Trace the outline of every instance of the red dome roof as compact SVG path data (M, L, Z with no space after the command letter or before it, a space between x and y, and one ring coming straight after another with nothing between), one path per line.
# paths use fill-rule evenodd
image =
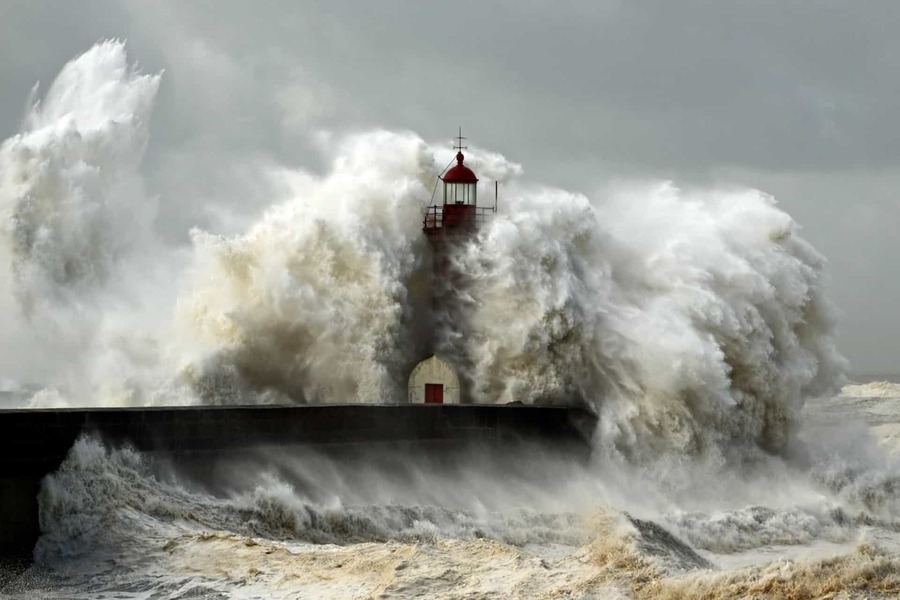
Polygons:
M464 156L460 151L456 156L457 162L458 164L446 172L446 173L441 179L446 183L469 183L473 184L478 182L478 178L475 176L474 172L463 164Z

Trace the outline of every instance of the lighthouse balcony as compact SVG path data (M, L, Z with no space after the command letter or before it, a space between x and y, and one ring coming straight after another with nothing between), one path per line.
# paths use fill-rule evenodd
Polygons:
M436 205L427 208L423 219L423 229L427 234L438 233L442 234L459 233L474 231L479 225L489 222L495 213L494 207L481 207L469 204L446 204L442 206Z

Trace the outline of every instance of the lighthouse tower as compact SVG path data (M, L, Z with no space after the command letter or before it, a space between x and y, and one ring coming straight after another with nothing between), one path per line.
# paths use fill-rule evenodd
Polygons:
M433 324L432 355L415 367L410 376L408 386L409 402L431 404L458 403L466 401L466 381L458 377L452 356L443 356L438 338L462 339L465 335L465 308L457 299L458 291L466 287L466 277L455 266L452 256L463 244L470 242L481 225L488 222L496 211L496 182L493 207L478 206L478 177L465 163L465 157L462 151L467 150L460 130L453 148L457 151L454 164L439 176L442 203L429 206L424 213L423 230L429 241L432 252L432 285L431 320Z

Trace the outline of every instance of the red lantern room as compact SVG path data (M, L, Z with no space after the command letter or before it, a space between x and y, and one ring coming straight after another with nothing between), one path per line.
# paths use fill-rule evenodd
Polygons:
M458 152L456 156L457 164L443 175L441 178L444 184L444 204L459 204L476 205L477 184L478 180L473 171L463 164L464 158L463 152Z
M477 207L477 185L479 180L473 171L465 165L462 150L467 149L462 143L466 138L461 136L461 128L454 149L458 150L456 157L457 164L438 177L443 183L443 206L433 205L426 210L423 230L430 236L445 235L473 231L479 223L486 221L489 215L496 211L496 198L495 207Z

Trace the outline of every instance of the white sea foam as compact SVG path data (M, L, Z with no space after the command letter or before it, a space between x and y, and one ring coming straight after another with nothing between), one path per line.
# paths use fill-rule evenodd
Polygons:
M852 398L900 398L900 384L884 381L875 381L861 384L853 384L845 385L841 390L840 395Z
M625 597L681 597L685 589L702 589L713 598L737 589L775 599L798 586L850 590L872 597L900 590L897 561L878 541L892 530L864 518L862 529L840 519L840 511L814 507L774 509L759 506L730 512L670 513L638 518L602 501L604 484L589 467L560 463L542 453L525 449L513 455L479 461L463 454L436 461L384 451L380 453L332 455L301 449L282 448L223 458L186 479L162 459L124 449L110 449L96 439L80 438L58 472L46 478L41 490L41 522L44 533L36 551L37 564L6 592L23 599L42 589L43 597L89 598L106 592L138 597L192 593L200 597L284 597L301 594L340 598L364 588L371 595L472 597L518 594L558 597L598 594ZM789 559L777 548L784 544L801 548ZM803 548L821 547L819 558L803 557ZM721 572L720 562L746 565Z
M380 131L328 138L328 169L318 175L276 166L260 175L284 192L257 221L235 236L194 229L189 248L165 247L153 233L154 199L144 190L141 162L159 78L129 68L123 43L106 41L70 63L26 118L21 132L0 146L3 352L35 357L36 373L0 375L47 384L30 398L34 405L374 401L402 399L407 372L430 348L432 332L440 352L456 362L473 399L488 402L584 402L600 414L597 464L572 466L537 453L475 454L454 464L429 464L425 457L369 456L360 463L306 453L233 459L197 482L148 456L82 439L41 490L42 535L26 597L51 576L50 597L96 597L98 590L145 596L345 596L352 590L399 596L583 596L682 597L699 590L713 598L731 591L777 597L792 582L819 596L858 582L859 573L875 573L861 592L898 590L896 560L878 548L900 528L896 465L866 427L896 423L895 411L883 402L859 403L854 389L834 399L844 365L833 344L832 309L823 294L823 261L772 198L754 190L686 192L669 183L619 188L586 195L528 184L506 158L474 147L466 160L484 180L504 180L500 214L450 257L461 273L442 305L459 307L452 315L430 315L432 272L420 218L437 170L450 159L449 150L432 147L413 133ZM771 562L779 547L813 548L827 543L845 553L833 561ZM707 570L722 556L751 567L717 576Z

